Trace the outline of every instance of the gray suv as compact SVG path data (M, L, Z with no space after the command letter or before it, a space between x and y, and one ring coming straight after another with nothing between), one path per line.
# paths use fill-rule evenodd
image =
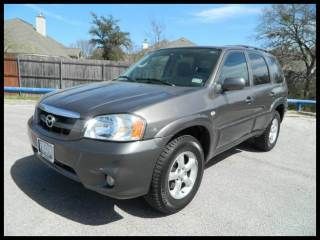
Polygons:
M151 206L166 214L177 212L186 206L194 197L201 182L205 164L216 155L249 139L252 144L263 151L270 151L276 144L282 119L287 108L287 86L281 69L275 57L261 49L245 46L227 46L223 47L189 47L160 49L149 53L120 76L112 81L86 85L55 91L44 96L36 106L34 114L28 121L28 131L33 150L37 158L64 175L82 183L87 188L108 196L119 199L125 199L143 196Z

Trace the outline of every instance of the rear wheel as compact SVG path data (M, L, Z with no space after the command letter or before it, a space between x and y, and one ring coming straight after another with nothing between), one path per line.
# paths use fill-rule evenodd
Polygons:
M263 151L270 151L275 145L277 141L279 133L280 127L280 122L281 122L280 118L280 114L276 111L275 112L273 118L271 122L267 128L261 136L253 138L251 142L252 142L253 146Z
M177 212L186 206L194 197L199 187L203 175L204 161L203 151L199 142L194 137L187 135L181 136L171 141L165 148L157 161L153 174L150 190L148 194L145 197L148 203L154 208L164 213L169 214Z

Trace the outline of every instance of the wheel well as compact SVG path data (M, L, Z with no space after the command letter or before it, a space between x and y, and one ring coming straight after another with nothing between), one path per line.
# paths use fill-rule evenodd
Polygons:
M283 106L285 105L281 104L277 106L275 110L279 112L280 117L281 121L283 120L285 107Z
M209 152L210 146L210 136L209 132L205 127L201 126L193 126L182 130L175 134L169 141L169 142L174 139L180 136L185 135L190 135L196 138L200 143L204 153L204 159L206 160L207 157Z

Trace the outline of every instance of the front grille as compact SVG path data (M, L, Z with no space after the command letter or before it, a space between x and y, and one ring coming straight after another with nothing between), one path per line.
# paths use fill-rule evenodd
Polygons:
M70 132L72 128L76 121L76 119L67 117L61 116L47 112L39 108L37 109L38 115L38 122L39 126L40 126L47 131L52 132L58 134L65 135L69 135ZM46 123L46 119L47 115L51 115L54 116L55 120L52 127L49 127Z
M50 128L50 127L47 126L45 122L41 120L40 122L40 126L44 129L50 132L53 132L59 134L68 135L70 133L70 129L61 128L57 127L54 126Z

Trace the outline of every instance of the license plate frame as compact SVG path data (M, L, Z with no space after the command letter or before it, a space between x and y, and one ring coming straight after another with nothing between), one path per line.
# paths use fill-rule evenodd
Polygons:
M38 154L48 161L52 163L54 163L54 145L42 139L38 138L37 139Z

